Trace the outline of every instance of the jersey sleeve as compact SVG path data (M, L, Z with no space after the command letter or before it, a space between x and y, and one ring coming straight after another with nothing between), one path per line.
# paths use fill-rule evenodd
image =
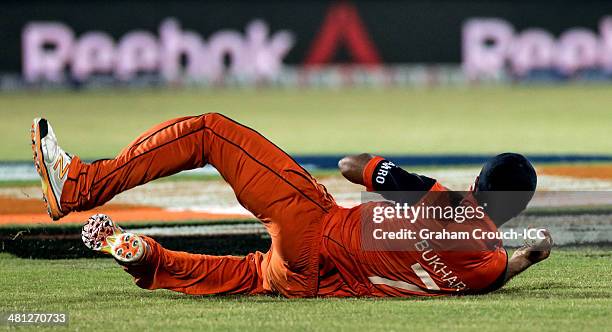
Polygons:
M363 181L368 191L429 191L435 184L436 180L425 176L407 172L390 161L378 156L376 156L369 161L366 165L363 172Z
M505 258L505 267L500 275L496 278L494 282L483 291L483 293L486 293L494 291L500 288L505 284L508 271L508 266L509 260L507 251L504 247L500 249L503 250L503 255L499 255L504 258Z

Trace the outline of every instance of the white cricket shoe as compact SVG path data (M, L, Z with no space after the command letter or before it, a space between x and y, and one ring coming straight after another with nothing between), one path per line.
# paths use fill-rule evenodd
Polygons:
M71 162L72 157L60 148L52 128L46 119L42 118L35 118L31 128L31 137L34 163L37 171L41 179L43 198L49 215L53 220L57 220L65 215L61 210L60 200L64 184L67 178L69 166Z

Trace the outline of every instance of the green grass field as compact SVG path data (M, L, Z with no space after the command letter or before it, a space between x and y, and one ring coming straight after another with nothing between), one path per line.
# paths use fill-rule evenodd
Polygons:
M50 119L64 149L87 159L111 157L140 133L155 124L173 117L211 112L221 112L256 129L290 153L338 154L368 151L381 154L428 153L494 153L511 150L524 153L612 154L610 134L612 95L608 86L575 86L553 87L523 86L519 87L382 90L330 90L158 91L121 91L73 93L60 92L0 94L0 160L30 160L29 127L33 117L42 116ZM609 248L554 251L550 259L530 269L501 290L490 295L426 299L309 299L291 300L275 297L193 297L167 291L147 291L137 288L126 274L111 259L43 260L18 259L0 252L0 311L64 311L70 314L70 330L116 330L128 328L134 330L259 330L434 331L554 331L567 330L588 331L609 330L612 325L612 252ZM26 185L32 182L10 182L0 186Z
M0 160L29 160L28 132L32 117L45 116L51 120L64 148L85 158L111 157L140 133L156 123L173 117L211 112L221 112L258 130L290 153L346 153L368 151L379 153L492 153L509 150L531 153L610 153L612 149L610 134L612 95L608 86L525 87L412 90L305 90L183 91L113 92L0 94L0 130L3 140L0 150Z
M0 254L0 278L2 285L0 296L1 311L61 311L70 313L70 330L96 330L102 327L106 330L213 330L284 331L293 330L400 331L404 330L427 331L523 331L527 330L548 331L572 330L577 331L598 331L609 330L612 323L610 312L612 305L612 252L599 249L557 250L548 260L530 269L501 290L488 295L443 298L373 299L307 299L291 300L275 297L193 297L162 290L152 292L139 289L133 284L129 275L125 273L110 259L48 260L23 260Z

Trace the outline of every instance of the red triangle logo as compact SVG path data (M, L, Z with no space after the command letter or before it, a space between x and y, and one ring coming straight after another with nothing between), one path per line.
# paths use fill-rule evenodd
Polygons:
M304 62L306 66L315 66L331 62L341 42L344 42L355 63L374 65L380 64L381 60L376 48L369 35L358 13L357 9L353 4L346 2L341 2L332 5L328 10L321 29L311 45L309 53Z

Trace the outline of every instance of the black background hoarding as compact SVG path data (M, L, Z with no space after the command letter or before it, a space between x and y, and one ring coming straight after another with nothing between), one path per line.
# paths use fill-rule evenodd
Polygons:
M285 59L285 63L298 64L304 61L331 5L338 2L330 1L110 1L22 1L3 1L0 13L0 38L2 45L0 56L0 72L21 72L21 31L27 23L33 21L59 21L69 26L77 36L87 31L98 30L106 32L117 39L129 31L143 29L157 34L161 22L168 17L177 18L183 29L196 31L205 39L212 33L221 29L244 30L248 23L257 18L263 19L270 27L270 31L289 30L295 37L295 43ZM569 28L584 27L597 32L601 17L612 13L612 1L463 1L352 1L383 62L390 63L459 63L461 59L461 28L466 19L474 17L498 17L507 20L519 31L531 27L541 27L557 36ZM349 52L341 47L333 59L342 62L349 60Z

